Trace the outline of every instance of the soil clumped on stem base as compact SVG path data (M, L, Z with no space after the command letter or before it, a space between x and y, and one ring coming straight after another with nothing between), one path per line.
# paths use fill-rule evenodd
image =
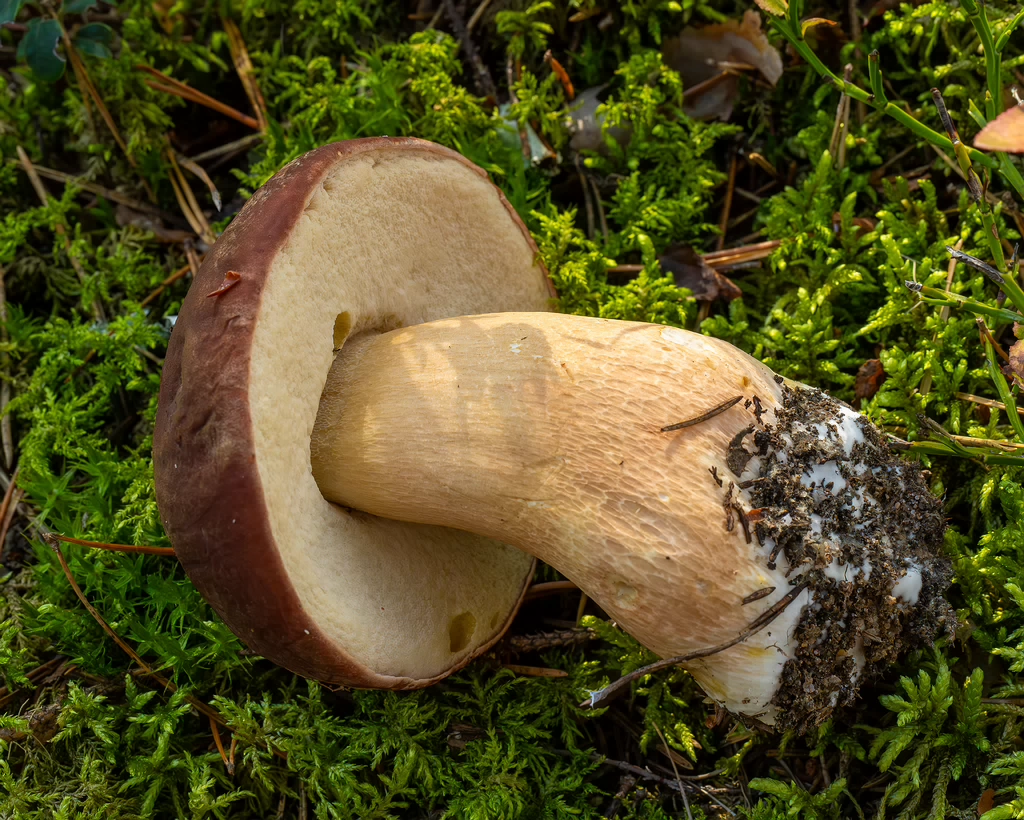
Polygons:
M730 506L744 501L756 548L762 549L770 567L780 566L793 585L807 582L812 593L795 632L795 656L786 663L773 704L779 708L779 726L803 732L822 724L837 709L852 704L861 685L875 678L904 652L928 645L940 634L953 635L957 617L943 596L952 579L952 566L941 554L945 525L940 501L931 494L918 467L895 456L879 431L862 417L820 391L783 384L782 406L759 415L759 424L729 444L728 463L739 479L735 496L727 483Z

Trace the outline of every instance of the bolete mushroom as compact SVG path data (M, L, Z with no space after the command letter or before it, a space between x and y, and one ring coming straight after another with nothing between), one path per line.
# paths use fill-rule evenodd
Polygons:
M715 702L763 723L808 728L853 699L860 684L909 647L922 645L955 622L942 596L951 572L939 555L943 525L940 509L915 467L894 457L881 434L862 417L820 392L785 380L729 344L675 328L549 313L551 290L528 233L505 199L480 170L450 150L417 140L380 138L327 145L293 162L253 197L207 257L182 308L168 349L154 446L158 500L167 531L190 577L233 630L258 652L301 675L364 687L413 688L438 680L493 645L514 615L538 556L574 581L640 642L664 657L732 644L687 666Z

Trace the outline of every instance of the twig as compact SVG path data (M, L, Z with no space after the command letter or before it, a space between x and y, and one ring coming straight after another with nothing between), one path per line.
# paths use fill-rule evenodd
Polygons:
M995 352L1003 361L1010 363L1010 358L1006 351L998 342L994 337L984 321L981 317L976 317L976 322L978 325L982 343L988 343L992 345Z
M1008 419L1019 441L1024 443L1024 421L1017 412L1015 400L1008 384L996 360L993 345L987 341L984 345L990 377L993 381L1001 400L1006 407ZM987 326L983 329L987 332Z
M574 158L574 162L581 187L584 201L587 224L587 239L593 239L595 232L595 224L593 208L591 201L590 189L587 178L581 164L579 154L575 153ZM638 266L638 271L643 269L643 266Z
M197 164L203 162L246 149L261 142L264 138L263 134L258 133L248 135L239 139L208 150L189 158L190 161Z
M44 207L48 204L49 198L31 160L20 143L16 148L17 153L23 167L41 203ZM81 263L73 252L71 241L63 221L57 221L54 225L55 232L63 238L66 252L80 282L84 286L89 279ZM92 306L95 319L102 323L106 323L106 316L102 304L95 299Z
M841 170L845 166L846 152L846 135L849 129L850 99L849 95L841 93L835 119L834 126L830 142L830 152L836 163L836 170ZM853 65L847 64L844 68L844 82L849 83L852 77Z
M999 401L963 392L955 392L954 397L961 400L987 407L1007 411L1006 405ZM1024 415L1024 406L1017 409L1018 414Z
M732 639L722 644L671 658L660 660L625 675L598 691L591 693L590 697L580 704L581 708L596 708L604 701L613 697L634 681L658 671L690 661L714 655L742 642L758 632L778 617L809 585L806 581L796 586L775 604L766 610L745 629Z
M932 375L930 362L923 376L919 388L920 395L927 395L930 391L932 380ZM949 291L951 289L956 267L956 260L952 255L947 267L946 290ZM951 312L951 307L947 305L941 308L940 313L940 322L943 327L947 323ZM955 250L959 251L963 245L963 237L956 242ZM933 335L933 344L937 342L938 336L938 330Z
M609 231L601 198L600 190L596 181L593 177L587 177L590 184L597 213L599 225L605 242L607 243L609 235Z
M168 175L184 216L194 230L208 245L212 245L216 242L216 238L208 221L202 211L176 159L174 151L168 149L167 153L171 166L171 173Z
M201 261L191 242L187 241L183 245L188 263L189 269L194 277L198 275Z
M695 417L673 424L660 428L660 432L670 432L690 427L704 422L730 409L742 400L744 396L740 395L725 401L715 406Z
M229 775L234 775L234 764L228 757L222 742L217 722L211 716L210 721L211 729L216 747Z
M606 765L637 776L642 779L652 780L673 788L679 788L679 783L663 777L647 769L627 762L609 758L595 752L590 755L591 760L602 765ZM723 774L722 768L697 775L680 775L676 781L698 782L713 779ZM552 750L555 755L562 757L571 757L572 753L566 750Z
M0 358L0 378L2 382L0 386L0 439L2 443L4 458L4 465L9 470L13 464L14 454L13 434L11 418L7 410L11 397L11 388L9 368L9 354L5 351ZM6 273L4 268L0 265L0 340L5 346L9 340L7 325L8 315L6 298L5 277ZM2 552L2 543L0 543L0 552Z
M761 153L750 151L746 155L747 160L760 168L770 175L773 179L777 179L779 175L777 169Z
M235 109L186 84L144 64L138 64L135 68L158 78L160 82L147 80L146 84L153 89L167 93L206 107L237 121L259 132L260 128L258 120Z
M530 677L561 678L568 677L568 673L563 670L541 667L517 665L518 664L503 664L503 667L519 675Z
M850 40L857 45L854 52L855 57L858 62L863 59L863 52L860 47L862 31L858 0L848 0L848 15L850 19ZM857 120L859 124L863 125L867 115L867 108L864 101L857 100ZM852 78L846 77L847 81Z
M588 603L589 599L586 593L581 591L580 599L577 608L576 625L579 626L584 616L587 603Z
M719 235L716 242L716 250L719 251L723 250L727 232L733 197L736 181L736 177L738 165L738 155L734 151L731 158L725 194L719 226Z
M65 536L55 533L50 533L48 538L63 542L111 552L148 554L150 555L171 556L175 555L173 548L166 548L146 546L129 545L90 541Z
M782 240L773 240L764 242L720 250L703 255L704 262L718 271L735 265L746 264L767 258L782 245Z
M63 571L75 594L89 613L114 642L136 663L147 673L153 673L153 669L111 628L83 593L73 575L60 547L61 538L52 534L44 537L44 541L56 554Z
M145 307L153 301L170 285L192 272L192 262L190 258L189 264L180 269L168 277L140 303L140 307Z
M236 23L228 17L222 17L222 24L228 37L229 48L236 71L256 115L257 126L261 134L266 133L268 122L266 104L256 79L254 69L242 34Z
M20 468L20 464L14 472L4 494L2 502L0 502L0 522L5 521L14 496L17 490L16 481ZM2 538L0 536L0 556L2 556L4 551L4 542L6 535L5 531Z
M570 581L555 581L551 582L544 582L532 585L528 590L526 596L528 600L566 591L573 591L578 590L578 586L574 583Z
M559 630L551 632L512 636L507 638L499 648L514 654L543 651L554 648L574 647L588 642L598 636L592 629L573 627L575 628Z
M118 646L142 669L143 673L171 692L177 692L177 685L157 672L147 663L114 631L87 599L74 577L60 547L60 538L44 532L43 540L56 554L63 571L76 596L89 613ZM232 731L222 716L212 707L192 695L185 695L185 700L198 711L220 725ZM287 754L271 747L270 751L277 756L287 760Z
M177 162L196 176L205 183L209 191L214 205L218 212L222 210L222 200L219 191L205 170L199 165L190 159L174 152L174 156Z
M730 77L739 76L739 72L728 70L720 73L685 90L689 98L696 98L704 94Z
M25 676L30 682L34 683L36 679L46 676L62 663L66 659L59 655L54 657L32 670L28 672ZM4 707L21 691L27 687L19 687L12 690L5 686L0 689L0 708Z
M515 79L515 74L513 57L510 54L507 58L506 63L506 77L508 88L510 106L518 104L518 98L514 91ZM518 131L522 153L528 167L532 164L532 151L529 144L529 139L525 128L520 122L518 125Z
M482 0L470 18L466 25L467 33L471 33L482 17L492 0Z
M151 215L176 224L182 223L180 218L148 203L143 202L118 191L108 188L66 173L35 164L33 164L35 172L40 176L78 188L84 191L104 198L112 202L123 205L133 210ZM21 162L14 158L9 158L6 162L23 167Z
M952 144L953 149L965 177L970 192L973 199L978 203L982 198L982 190L980 181L973 169L970 158L944 103L941 93L937 88L932 88L931 93L939 116Z
M962 142L945 106L941 93L937 88L933 88L931 93L940 117L952 143L954 152L971 196L976 204L983 223L985 237L997 269L996 274L1006 269L1006 264L992 210L986 198L979 178L972 166L971 156ZM1004 282L999 282L1008 297L1018 310L1024 310L1024 292L1010 274Z
M958 443L971 447L990 447L1010 452L1015 452L1024 449L1024 443L995 440L956 435L949 436ZM1024 412L1023 408L1018 412Z
M108 129L130 165L138 174L142 185L150 200L155 204L157 200L154 192L139 168L108 109L105 104L72 42L61 20L53 13L53 19L57 20L60 28L64 49L80 87L91 100L96 107Z
M693 816L690 807L687 795L682 782L679 771L666 739L657 723L651 721L668 754L669 759L678 784L678 789L683 799L684 807L688 820L693 820Z
M497 89L489 69L480 57L475 45L471 39L469 30L456 9L453 0L441 0L441 5L457 38L460 42L468 60L473 67L476 74L478 89L482 92L482 96L497 99Z

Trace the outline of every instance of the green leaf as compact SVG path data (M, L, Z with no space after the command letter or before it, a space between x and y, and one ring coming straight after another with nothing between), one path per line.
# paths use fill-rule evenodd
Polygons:
M82 53L104 59L108 59L112 57L110 46L113 40L113 30L104 23L92 23L82 27L76 35L74 42L76 49Z
M98 0L68 0L63 7L64 14L81 14L90 9L98 5Z
M0 25L15 21L20 10L23 0L0 0Z
M37 18L29 22L27 31L19 45L18 52L19 59L24 59L37 79L44 82L55 82L64 74L66 59L56 51L61 35L61 28L58 21L50 19L45 20Z
M109 26L103 23L91 23L81 27L76 34L76 41L80 39L86 39L101 43L109 46L113 41L113 29Z

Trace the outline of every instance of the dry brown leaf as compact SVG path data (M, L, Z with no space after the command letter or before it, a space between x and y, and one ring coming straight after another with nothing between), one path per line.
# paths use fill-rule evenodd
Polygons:
M699 119L729 119L739 88L738 78L732 75L735 69L727 69L722 64L736 64L752 66L773 86L782 75L783 66L780 54L768 41L761 26L761 14L750 8L740 20L730 20L724 23L686 29L677 37L666 40L663 47L663 56L667 65L680 73L687 93L684 99L684 110L689 116ZM696 93L689 91L707 82L706 89ZM723 74L728 74L719 82L707 83Z
M1014 380L1019 383L1024 381L1024 341L1016 341L1010 348L1008 353L1009 363L1006 369L1010 371L1006 374L1012 376Z
M706 263L702 256L689 245L680 244L669 247L659 259L662 269L673 276L676 285L691 290L695 299L702 302L720 299L730 301L742 297L742 291L728 278L717 271Z
M1024 153L1024 106L1018 105L1005 111L983 128L974 141L974 146L979 149L1015 153Z
M871 359L864 362L857 373L855 385L855 397L862 400L869 399L875 395L886 378L886 374L880 359Z

